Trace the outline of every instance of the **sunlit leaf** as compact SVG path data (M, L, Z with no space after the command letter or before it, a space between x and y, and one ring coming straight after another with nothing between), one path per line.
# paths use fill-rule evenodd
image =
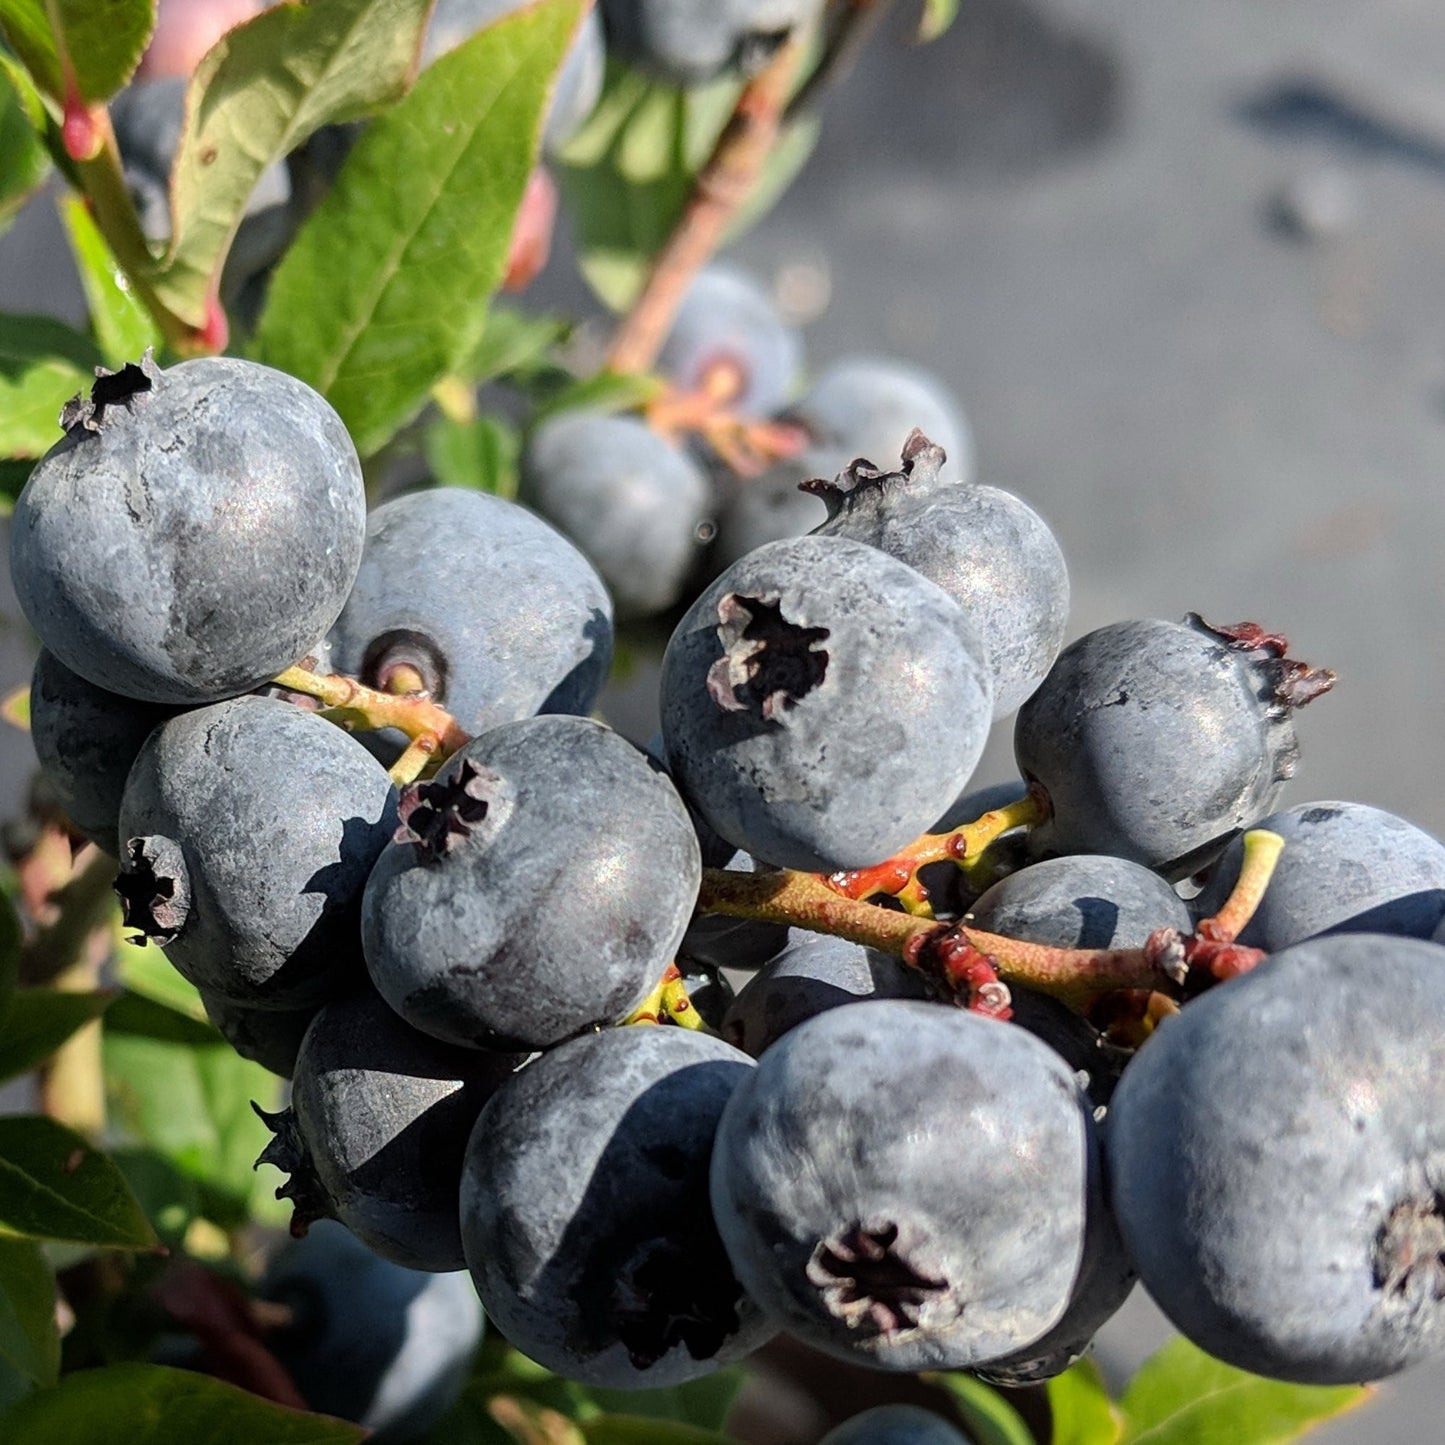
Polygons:
M427 68L408 97L368 127L350 153L338 179L278 266L254 343L257 357L307 381L336 406L363 455L371 455L422 408L433 385L473 355L484 332L486 302L501 281L513 224L533 162L552 81L582 14L581 0L551 0L519 11L481 31Z

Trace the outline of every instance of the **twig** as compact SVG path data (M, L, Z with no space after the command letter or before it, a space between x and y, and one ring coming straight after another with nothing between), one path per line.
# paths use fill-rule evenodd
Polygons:
M608 368L623 375L646 372L653 366L680 304L697 271L713 255L732 216L749 196L779 134L783 113L804 51L800 38L794 37L781 46L768 62L745 86L710 158L698 174L682 216L654 262L642 292L616 334L608 358Z

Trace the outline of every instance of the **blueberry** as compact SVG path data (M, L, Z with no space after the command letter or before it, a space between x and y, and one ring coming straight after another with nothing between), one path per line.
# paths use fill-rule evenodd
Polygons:
M42 647L37 658L30 687L30 734L42 769L60 807L76 830L111 856L117 855L121 799L130 767L152 729L176 714L176 708L126 698L88 683Z
M1114 1096L1106 1139L1115 1207L1124 1238L1146 1288L1177 1327L1205 1351L1256 1374L1313 1384L1358 1383L1388 1375L1445 1348L1445 948L1419 940L1360 934L1311 939L1273 956L1250 972L1208 992L1160 1027L1130 1063Z
M1004 877L975 900L969 914L970 924L985 931L1060 948L1139 948L1156 929L1172 928L1189 935L1193 926L1189 908L1164 878L1139 864L1107 855L1078 854L1034 863Z
M1083 1256L1068 1306L1057 1324L1023 1350L984 1363L976 1372L991 1383L1016 1388L1040 1383L1062 1373L1086 1353L1100 1328L1120 1310L1131 1294L1138 1278L1113 1213L1101 1160L1091 1159Z
M974 457L971 431L956 401L935 377L917 366L890 358L862 357L845 359L828 367L783 418L800 425L810 442L800 455L779 462L762 475L738 482L719 521L716 555L725 566L767 542L812 531L826 520L827 508L800 486L811 480L834 477L859 458L885 462L898 455L915 427L941 447L950 460L950 475L965 483L972 480Z
M608 51L677 85L691 86L710 79L731 68L754 69L794 31L812 25L822 8L823 0L599 0Z
M359 913L362 890L374 862L396 827L396 799L387 773L354 739L316 714L273 698L245 696L178 715L153 732L138 755L126 785L121 811L122 867L117 884L128 924L161 944L172 964L194 984L237 1004L290 1010L319 1002L335 989L361 977Z
M577 543L606 581L620 617L649 616L676 603L699 556L701 543L708 533L710 493L705 475L689 455L636 418L572 410L542 422L529 440L523 457L520 498Z
M401 804L407 832L382 853L365 891L363 933L368 968L379 991L411 1024L443 1040L483 1047L547 1048L585 1029L621 1020L640 1003L671 961L696 900L700 876L698 844L686 811L667 777L615 732L586 718L544 717L513 723L485 733L452 757L433 782L411 789Z
M1428 938L1445 919L1445 844L1393 813L1360 803L1320 802L1296 806L1261 819L1257 826L1278 833L1286 842L1263 898L1240 937L1241 943L1273 952L1318 934L1369 932ZM1212 869L1208 883L1192 904L1196 916L1208 918L1223 905L1237 880L1243 845L1235 841Z
M286 374L237 358L211 357L159 370L148 360L97 380L91 395L67 406L68 433L36 466L17 503L11 525L11 562L18 599L43 643L63 664L98 686L145 701L191 705L245 692L296 662L336 619L356 574L363 539L365 502L359 461L339 417L318 393Z
M940 800L959 793L982 752L990 719L992 684L968 618L944 592L910 568L872 547L842 539L810 537L771 543L728 569L691 607L668 642L661 678L661 712L667 755L684 795L717 833L762 861L817 872L868 866L892 855L921 833L936 816Z
M761 418L781 408L802 365L802 346L796 330L783 321L766 290L749 273L732 266L713 265L698 272L682 301L657 361L657 370L685 391L696 391L720 371L728 374L739 389L727 405L742 415Z
M970 1438L940 1416L917 1406L901 1404L889 1404L868 1409L830 1430L818 1445L972 1445Z
M727 1011L722 1024L722 1036L755 1059L798 1024L824 1011L869 998L925 998L929 994L921 975L890 956L843 939L792 929L788 945L749 980Z
M1061 649L1068 614L1069 588L1067 569L1059 545L1044 521L1020 498L994 487L960 483L942 451L916 431L903 448L901 469L893 470L855 461L832 481L807 484L827 503L829 518L817 529L821 534L849 537L878 547L910 565L944 589L971 617L985 646L995 681L994 718L1011 714L1038 685Z
M1060 1055L1069 1065L1092 1106L1096 1121L1102 1121L1118 1079L1131 1056L1129 1051L1111 1042L1089 1021L1055 998L1017 984L1010 984L1010 1022L1034 1035Z
M912 432L917 428L948 456L950 476L966 483L972 480L975 463L971 430L956 400L937 378L917 365L891 358L865 356L845 358L825 369L792 410L791 416L805 427L816 444L847 453L846 461L862 458L886 462L899 455ZM834 476L839 467L823 475Z
M719 1228L743 1287L790 1333L827 1353L859 1363L899 1370L972 1368L1030 1345L1058 1322L1070 1301L1083 1256L1089 1183L1096 1151L1093 1126L1073 1077L1061 1058L1023 1030L939 1004L877 999L831 1010L798 1026L770 1048L728 1101L712 1160L712 1201Z
M663 1387L701 1376L760 1347L773 1332L733 1275L708 1208L708 1163L719 1118L730 1095L753 1068L748 1058L714 1038L672 1027L629 1027L578 1038L526 1066L483 1110L469 1141L460 1195L466 1256L485 1310L508 1339L527 1356L570 1379L615 1388Z
M474 733L541 712L588 713L606 679L612 652L611 605L600 578L573 545L527 509L490 494L450 487L404 494L378 507L367 521L365 547L356 583L330 635L333 667L386 691L401 666L415 671L466 732Z
M1247 626L1217 630L1193 615L1178 624L1158 620L1121 622L1098 629L1065 648L1039 689L1017 713L1014 752L1023 776L1046 791L1051 816L1030 837L1036 854L1107 853L1134 860L1178 880L1218 855L1234 835L1268 813L1299 758L1292 711L1334 681L1331 674L1311 671L1283 656L1280 641Z
M208 1018L239 1055L260 1065L280 1077L291 1078L294 1072L302 1040L311 1021L319 1011L321 1004L288 1010L247 1007L205 990L199 992Z
M544 127L543 143L547 150L556 152L581 126L596 105L602 90L605 56L601 25L595 11L588 11L569 48L558 74ZM480 30L521 8L526 0L437 0L427 28L422 53L422 65L427 65Z
M338 1224L322 1221L303 1238L286 1242L271 1260L256 1290L258 1297L290 1309L291 1323L268 1333L265 1342L313 1410L367 1426L376 1445L396 1445L422 1437L460 1397L486 1321L466 1273L422 1274L377 1257Z
M412 1030L370 991L324 1005L306 1032L295 1064L290 1108L263 1116L275 1135L256 1163L272 1165L290 1176L276 1193L294 1203L293 1232L304 1232L316 1219L331 1218L341 1222L378 1255L412 1270L447 1271L464 1268L456 1201L467 1137L483 1106L521 1061L519 1056L453 1048Z

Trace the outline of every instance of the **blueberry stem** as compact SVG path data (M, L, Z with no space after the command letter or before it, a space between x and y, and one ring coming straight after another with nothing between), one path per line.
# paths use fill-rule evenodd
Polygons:
M711 155L698 174L681 217L656 258L641 293L615 335L607 361L609 369L622 374L644 373L653 367L684 296L696 274L716 250L730 221L751 194L779 135L782 116L804 53L804 39L796 37L784 42L761 70L746 83Z
M680 1026L709 1034L714 1034L690 1000L684 980L676 963L670 963L664 971L657 985L625 1021L623 1025L644 1024L660 1024L665 1019Z
M274 685L318 699L324 705L326 717L344 727L369 729L396 728L413 740L390 772L398 786L414 780L426 767L435 767L470 740L470 736L458 727L451 714L420 692L396 693L374 689L346 676L316 674L298 666L284 670L274 680Z
M1239 874L1233 889L1218 912L1197 926L1200 936L1217 943L1232 943L1252 918L1273 876L1284 842L1279 834L1263 829L1253 829L1242 836L1243 856Z
M792 422L744 417L733 406L738 387L738 369L731 363L723 363L705 376L701 385L690 391L669 387L645 406L648 427L665 438L679 443L691 435L700 436L735 474L745 478L759 475L776 461L799 455L809 442L805 428Z
M1183 968L1183 941L1174 930L1159 930L1142 949L1065 949L1021 941L958 924L947 925L842 896L820 876L783 870L753 874L704 868L698 904L699 910L781 924L834 935L892 954L923 973L942 992L965 1006L972 1006L977 992L976 955L983 955L1005 983L1025 986L1077 1005L1114 990L1140 988L1166 990L1180 981Z
M952 861L975 883L981 882L987 848L1004 834L1016 828L1035 826L1047 817L1047 805L1032 790L1022 798L947 833L923 835L897 855L874 867L833 873L826 878L827 885L849 899L865 899L874 895L896 896L910 914L929 919L933 916L926 889L917 877L920 869L928 864Z

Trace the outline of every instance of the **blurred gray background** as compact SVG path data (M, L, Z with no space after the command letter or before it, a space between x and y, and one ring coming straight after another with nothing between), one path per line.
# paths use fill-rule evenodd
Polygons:
M1298 719L1305 758L1287 801L1342 797L1382 805L1445 834L1445 795L1437 784L1445 606L1438 565L1445 536L1445 12L1432 0L1203 0L1165 5L1122 0L964 0L953 31L927 49L905 44L919 6L900 3L851 76L826 100L821 145L781 205L732 251L805 315L811 366L861 352L897 354L934 369L957 393L974 427L982 479L1020 492L1051 521L1072 566L1074 636L1112 619L1200 612L1212 621L1256 620L1289 636L1297 656L1340 672L1339 687ZM42 201L0 243L0 308L82 316L53 209ZM1445 1365L1416 1370L1383 1387L1379 1403L1318 1431L1320 1443L1438 1440ZM1116 1379L1159 1341L1163 1326L1138 1294L1100 1343L1099 1360ZM31 646L7 593L0 644L0 685L24 680ZM0 737L0 800L12 806L30 761L23 736ZM1008 725L991 744L979 781L1010 775ZM576 302L563 255L541 291ZM645 699L621 697L618 708L645 711Z

